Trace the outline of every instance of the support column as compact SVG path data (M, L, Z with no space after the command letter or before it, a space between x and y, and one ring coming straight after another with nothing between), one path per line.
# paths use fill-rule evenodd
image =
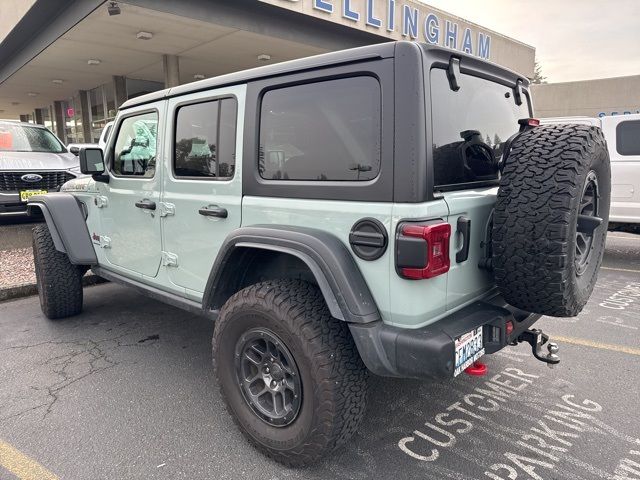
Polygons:
M44 118L42 109L38 108L36 108L34 112L34 119L36 124L40 125L44 125Z
M54 101L53 105L54 107L55 128L55 132L59 139L65 144L67 143L66 139L65 130L65 124L66 126L65 117L64 106L62 101Z
M22 115L22 113L19 117L21 122L28 122L29 118L28 115Z
M165 88L173 87L180 85L179 70L179 56L174 55L163 54L163 67Z
M86 143L93 143L92 139L91 130L90 108L88 102L88 96L86 90L80 90L79 93L82 124L83 134L83 141Z
M113 75L113 80L115 96L115 105L117 110L127 99L126 80L125 76L117 76Z

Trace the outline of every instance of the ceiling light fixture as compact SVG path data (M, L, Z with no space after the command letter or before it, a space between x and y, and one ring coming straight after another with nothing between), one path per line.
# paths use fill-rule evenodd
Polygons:
M119 2L111 1L107 9L110 16L119 15L121 12L120 6L119 8L118 3Z
M153 33L144 31L140 31L136 34L136 38L140 40L149 40L153 38Z
M261 61L266 61L271 60L271 56L267 54L259 54L257 57L258 60Z
M35 97L39 94L36 92L29 92L26 94L30 97Z
M13 101L12 100L11 105L16 106L20 104L20 102Z
M195 80L200 80L205 78L205 75L201 74L194 74L193 77Z
M88 61L87 59L87 64L90 65L99 65L101 62L101 60L97 59L89 59Z
M53 79L52 82L53 83L57 85L59 85L63 84L63 80L59 79Z

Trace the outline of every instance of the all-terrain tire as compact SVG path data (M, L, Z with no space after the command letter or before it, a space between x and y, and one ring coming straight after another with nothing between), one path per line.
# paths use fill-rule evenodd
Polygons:
M580 312L592 293L604 252L610 204L610 167L608 151L602 132L599 128L583 125L543 125L525 132L515 139L502 174L494 215L492 233L493 261L496 283L508 303L523 310L558 317L575 316ZM577 251L578 214L587 212L586 202L592 197L596 200L592 205L602 222L593 233L589 246ZM587 195L587 191L594 191L596 195Z
M60 319L78 314L82 311L83 298L82 275L81 267L71 264L67 255L56 250L50 233L46 225L38 225L33 230L33 248L37 285L42 312L50 319Z
M225 303L216 322L213 338L214 367L222 396L233 419L250 443L269 457L288 466L301 466L311 464L352 437L357 430L365 410L367 371L361 360L346 324L331 317L322 295L316 286L309 283L295 280L275 280L255 284L236 293ZM302 398L297 416L286 426L274 426L256 414L240 387L236 368L239 342L256 329L274 334L288 349L299 371Z

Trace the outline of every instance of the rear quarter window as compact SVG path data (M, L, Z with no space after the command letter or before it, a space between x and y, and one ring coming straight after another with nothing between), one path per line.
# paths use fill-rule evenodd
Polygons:
M625 156L640 156L640 120L633 120L631 121L623 121L618 124L616 128L616 149L619 154Z
M371 180L377 177L380 170L381 148L381 88L377 79L370 76L357 76L280 88L267 91L263 96L260 110L259 151L259 173L262 178L268 180L362 181Z
M471 187L475 184L497 182L498 174L495 166L502 154L505 141L519 130L518 119L530 117L528 97L524 95L522 105L518 106L515 102L512 88L501 84L466 74L461 75L460 87L458 91L451 90L445 69L433 68L430 73L432 114L434 185L441 190Z

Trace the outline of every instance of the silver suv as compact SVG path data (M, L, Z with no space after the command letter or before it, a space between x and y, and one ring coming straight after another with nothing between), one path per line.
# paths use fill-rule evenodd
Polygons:
M8 121L0 121L0 216L27 215L27 199L34 195L57 191L66 182L81 175L77 156L68 152L60 140L44 126Z

